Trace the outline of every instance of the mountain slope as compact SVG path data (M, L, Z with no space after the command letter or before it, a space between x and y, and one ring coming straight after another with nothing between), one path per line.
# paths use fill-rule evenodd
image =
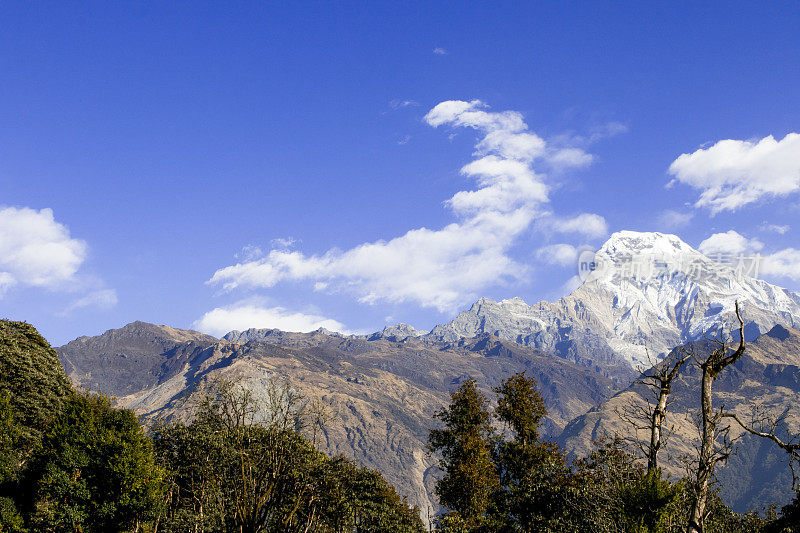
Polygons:
M58 352L65 369L70 378L77 386L91 390L101 389L115 395L126 395L155 385L179 365L175 361L182 361L199 348L205 348L217 342L216 338L195 331L175 329L167 326L159 326L138 321L119 329L113 329L94 337L83 336L59 348Z
M664 355L675 346L699 339L722 328L733 320L733 302L738 299L742 305L747 337L752 339L768 331L777 323L791 328L800 325L800 295L750 276L748 258L719 258L722 262L707 258L674 235L625 231L613 234L597 253L584 260L594 262L595 270L589 272L583 284L570 295L554 303L546 302L530 305L518 298L498 302L482 299L448 323L434 327L428 337L448 341L488 333L551 353L582 365L626 364L635 368L648 363L647 351L653 355Z
M468 377L475 378L486 394L504 378L522 370L537 379L550 412L544 426L550 436L558 435L567 422L613 394L624 382L521 345L486 334L450 343L435 343L415 336L398 340L347 337L322 331L305 334L268 330L250 330L227 335L233 342L182 331L179 336L158 326L138 323L92 338L82 338L58 349L63 364L75 382L117 396L120 405L133 409L147 420L186 418L193 394L215 379L242 379L255 391L263 391L275 377L286 380L306 397L318 399L326 404L334 417L322 437L321 446L330 453L341 453L378 470L423 510L436 507L429 498L433 488L434 462L425 452L428 431L435 422L431 415L446 404L449 393Z
M787 412L785 429L800 432L800 416L796 408L800 385L800 330L777 327L749 344L741 359L722 373L714 385L714 405L737 413L744 420L749 420L754 406L758 406L776 415ZM764 439L745 434L735 423L731 430L731 437L741 437L728 464L718 470L723 499L739 511L755 509L777 502L785 504L791 499L791 473L786 460L786 453ZM675 380L666 427L673 427L673 432L660 456L665 470L675 478L685 474L682 459L686 454L693 456L697 433L694 421L699 409L699 367L691 359ZM618 413L632 402L642 405L650 391L639 385L632 385L568 424L558 439L559 444L578 457L589 450L593 441L618 435L631 436L635 433L631 425L622 420ZM705 342L697 342L692 344L700 358L715 346ZM648 437L643 432L638 438Z

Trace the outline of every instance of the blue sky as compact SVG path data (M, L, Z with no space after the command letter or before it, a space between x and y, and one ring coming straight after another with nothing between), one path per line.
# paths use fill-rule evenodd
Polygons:
M800 6L796 3L588 3L584 2L362 3L46 3L4 3L0 36L0 315L34 323L55 344L139 320L220 332L230 325L305 329L323 324L351 331L371 331L400 320L424 329L449 319L477 297L553 299L567 292L576 269L571 255L582 246L598 247L612 232L624 229L675 233L694 246L762 254L771 259L764 277L785 287L800 290L800 136Z

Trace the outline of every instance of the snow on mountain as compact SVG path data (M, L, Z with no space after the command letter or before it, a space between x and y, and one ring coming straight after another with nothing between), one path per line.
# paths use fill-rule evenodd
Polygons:
M584 283L570 295L553 303L545 302L529 305L519 298L496 302L483 297L451 322L435 327L428 336L436 340L451 341L484 333L489 333L552 353L587 366L612 364L647 365L650 358L661 356L678 344L727 331L733 323L733 303L739 300L746 326L746 335L753 338L779 324L791 327L800 326L800 295L757 279L759 257L705 256L674 235L623 231L612 235L596 254L581 256L581 271Z

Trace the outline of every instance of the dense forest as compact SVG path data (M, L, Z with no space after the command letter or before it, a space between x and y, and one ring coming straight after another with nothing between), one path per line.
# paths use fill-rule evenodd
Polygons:
M184 409L192 416L143 428L132 411L116 408L107 396L74 390L50 346L30 324L0 320L0 532L312 532L425 532L418 508L411 507L378 472L361 467L343 456L328 457L314 446L326 419L325 408L298 396L290 384L276 380L257 393L234 382L214 382L194 392ZM679 351L641 375L641 381L655 392L653 408L645 413L627 413L649 427L651 439L637 448L621 438L598 441L588 457L568 458L558 446L541 438L540 425L548 412L535 380L522 372L507 378L488 397L468 378L452 393L450 403L435 414L437 426L430 432L428 452L437 458L442 472L435 489L442 508L429 527L448 532L800 532L800 498L784 508L735 513L722 502L713 484L714 466L727 458L723 411L712 407L713 382L746 348L743 337L736 347L723 342L706 357ZM701 368L703 404L700 415L698 455L684 479L669 479L658 465L663 425L667 415L671 380L692 356ZM792 455L798 451L772 434L762 433Z

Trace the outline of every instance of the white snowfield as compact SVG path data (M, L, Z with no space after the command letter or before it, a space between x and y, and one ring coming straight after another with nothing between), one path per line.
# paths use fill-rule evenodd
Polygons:
M734 302L739 301L746 327L746 337L754 337L769 330L776 324L794 327L800 326L800 295L758 279L758 257L706 257L674 235L623 231L612 235L595 255L593 268L581 286L570 295L553 303L544 301L530 306L518 297L498 302L483 298L451 322L435 327L428 336L447 341L488 333L547 351L583 364L626 364L636 368L667 353L676 345L706 337L729 333L735 323Z

